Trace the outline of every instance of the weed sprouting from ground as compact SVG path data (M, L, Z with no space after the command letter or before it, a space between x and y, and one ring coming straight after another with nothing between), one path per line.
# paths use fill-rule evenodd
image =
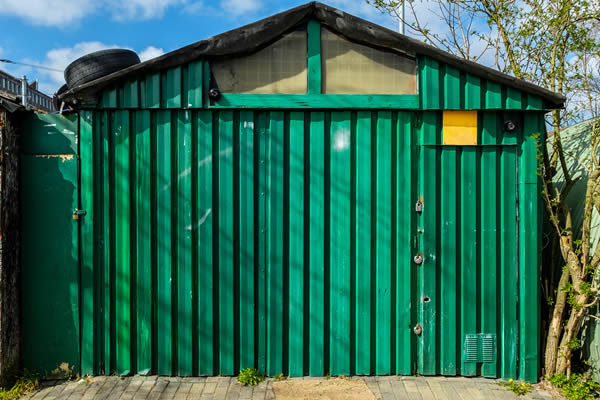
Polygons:
M516 382L511 379L507 382L501 382L500 385L506 387L507 389L520 396L524 395L528 393L533 390L533 386L527 383L523 382Z
M240 371L240 373L237 378L239 382L246 386L248 385L253 386L258 384L264 380L264 376L261 372L254 368L247 368Z

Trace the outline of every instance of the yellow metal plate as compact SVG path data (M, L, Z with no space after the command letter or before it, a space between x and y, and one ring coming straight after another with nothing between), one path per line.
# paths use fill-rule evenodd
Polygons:
M443 145L477 145L477 111L443 111Z

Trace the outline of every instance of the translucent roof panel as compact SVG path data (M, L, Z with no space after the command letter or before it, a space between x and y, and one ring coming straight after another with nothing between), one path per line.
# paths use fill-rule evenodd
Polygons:
M250 55L238 58L220 60L212 63L212 72L221 93L292 94L304 94L307 90L307 37L306 30L298 30L285 35L274 43L259 51Z
M417 94L417 67L415 59L396 53L366 46L349 41L327 29L323 27L321 32L322 50L322 66L323 74L322 85L323 93L332 94Z

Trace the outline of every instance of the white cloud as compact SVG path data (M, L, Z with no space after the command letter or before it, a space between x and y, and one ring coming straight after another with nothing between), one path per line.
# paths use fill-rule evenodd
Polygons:
M157 18L161 18L168 7L188 2L186 0L105 0L107 9L111 12L114 20L121 21L139 19L145 20Z
M220 4L222 9L227 15L236 16L241 16L245 14L253 13L261 9L263 5L261 0L222 0Z
M23 0L0 0L0 15L6 15L20 17L35 25L57 26L66 28L70 24L75 23L85 16L95 11L98 3L92 0L79 0L75 1L63 0L28 0L25 5Z
M158 57L164 54L165 53L163 49L161 48L157 48L153 46L149 46L143 50L139 53L139 56L142 62Z
M14 16L19 17L34 25L54 26L65 28L78 23L87 16L96 12L103 11L109 14L115 21L140 20L145 20L162 17L166 9L170 6L187 3L188 0L63 0L27 0L25 5L23 0L0 0L0 15Z
M183 12L188 14L203 15L216 15L220 13L220 11L211 6L207 6L203 0L194 1L189 3L184 7Z
M220 0L220 2L214 2L214 4L209 5L203 0L194 0L194 1L187 3L183 10L184 13L206 16L219 17L241 17L251 15L262 9L264 5L262 0Z

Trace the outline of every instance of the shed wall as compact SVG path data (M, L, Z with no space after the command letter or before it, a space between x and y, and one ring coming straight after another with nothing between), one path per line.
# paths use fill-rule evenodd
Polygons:
M479 146L442 146L441 111L309 111L103 110L81 113L82 203L87 212L81 223L81 349L82 373L157 373L167 375L235 375L240 368L255 366L270 375L407 374L479 375L536 381L538 372L538 316L539 209L535 135L543 130L542 113L510 114L521 121L519 132L508 135L501 128L506 115L500 111L479 112ZM497 333L496 363L469 363L463 352L465 334ZM415 213L415 202L423 196L424 213ZM418 252L424 255L425 263L418 267L412 260ZM419 322L425 329L418 337L411 330Z

